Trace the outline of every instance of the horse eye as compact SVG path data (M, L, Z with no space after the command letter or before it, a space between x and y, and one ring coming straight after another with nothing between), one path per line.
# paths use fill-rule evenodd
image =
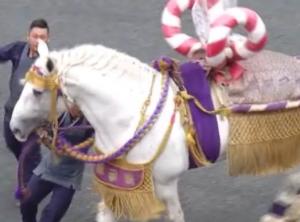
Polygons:
M38 97L39 96L42 94L42 91L41 91L34 89L33 88L33 92L34 96Z

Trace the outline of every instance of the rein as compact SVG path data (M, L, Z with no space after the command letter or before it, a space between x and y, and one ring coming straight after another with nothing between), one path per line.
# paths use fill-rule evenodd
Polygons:
M39 137L38 136L38 135L34 133L32 134L31 134L27 141L23 146L21 154L19 158L17 172L17 176L18 186L15 192L15 198L19 200L21 200L29 196L30 194L29 190L26 187L26 185L24 181L24 169L25 167L26 159L30 154L35 147L33 145L38 142Z

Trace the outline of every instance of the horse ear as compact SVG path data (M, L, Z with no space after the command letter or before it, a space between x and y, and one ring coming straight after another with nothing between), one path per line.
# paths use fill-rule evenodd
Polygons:
M39 56L47 56L49 54L49 50L47 45L46 42L42 41L44 40L38 39L38 47L37 49Z

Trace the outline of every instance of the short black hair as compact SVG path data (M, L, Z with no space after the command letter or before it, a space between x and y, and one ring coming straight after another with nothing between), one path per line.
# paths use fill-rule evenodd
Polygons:
M29 30L31 30L36 27L40 28L44 28L47 29L48 33L50 30L48 24L46 20L42 18L38 18L38 19L33 20L30 25Z

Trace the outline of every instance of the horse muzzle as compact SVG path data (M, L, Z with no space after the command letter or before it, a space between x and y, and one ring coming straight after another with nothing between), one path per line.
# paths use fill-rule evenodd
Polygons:
M28 136L26 133L19 128L15 126L11 123L10 126L12 132L16 139L21 142L25 142L27 140Z

